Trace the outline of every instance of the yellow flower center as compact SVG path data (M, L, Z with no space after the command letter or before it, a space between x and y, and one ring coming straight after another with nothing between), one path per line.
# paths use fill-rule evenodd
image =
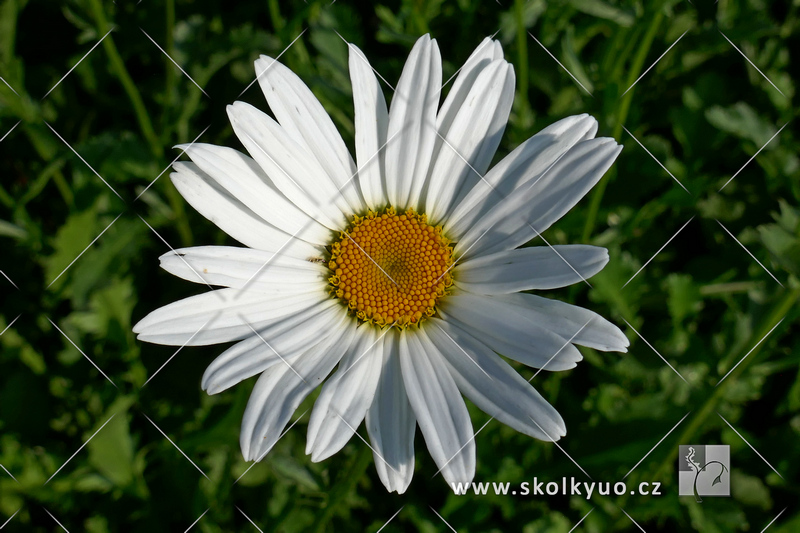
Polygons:
M350 228L340 234L340 239L332 244L329 266L332 274L329 279L333 295L343 300L360 320L382 326L388 325L403 328L415 324L434 314L437 302L453 283L450 270L453 263L451 243L442 235L441 227L428 225L426 217L410 209L399 216L391 206L382 213L369 212L364 217L354 216Z

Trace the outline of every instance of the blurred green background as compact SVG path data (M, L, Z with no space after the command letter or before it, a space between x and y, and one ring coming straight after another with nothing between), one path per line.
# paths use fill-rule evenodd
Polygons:
M800 337L797 332L800 261L800 143L795 118L799 0L668 0L390 1L282 2L79 0L61 2L2 0L0 9L0 195L0 269L12 282L0 278L0 463L12 476L0 470L0 524L13 531L68 531L186 531L204 531L257 531L312 531L376 531L400 509L383 531L451 531L438 513L458 532L518 531L566 533L591 510L575 532L640 531L623 510L646 531L761 531L785 508L769 532L799 532ZM213 398L201 393L199 377L221 347L183 349L145 386L176 349L136 343L130 326L149 311L200 290L159 270L157 257L169 249L143 219L173 247L233 242L186 205L162 172L178 154L171 146L193 140L240 147L226 119L225 106L239 98L267 108L257 84L239 96L254 78L252 62L261 52L275 57L299 36L280 58L312 87L352 148L353 116L344 37L361 47L379 72L394 85L413 41L427 31L437 38L444 61L444 80L450 77L485 36L496 33L514 66L519 90L498 158L543 127L570 114L589 112L600 120L600 133L626 145L616 164L597 188L544 236L551 243L590 243L610 248L611 262L592 282L546 294L591 308L620 325L633 342L628 355L581 349L586 360L571 372L539 375L533 382L564 416L570 431L560 446L597 481L618 481L651 450L626 481L661 481L662 497L568 497L454 496L437 472L418 431L416 476L406 495L388 495L378 480L366 445L356 438L332 459L314 465L303 453L311 396L296 413L297 422L265 460L235 482L247 468L237 445L241 416L254 379ZM526 481L584 475L557 446L529 439L492 420L478 436L478 481ZM677 496L678 444L729 444L732 458L732 498L695 499ZM623 289L623 285L690 219L689 224ZM148 39L148 35L206 91L207 97ZM208 477L203 476L153 425L157 424ZM781 283L776 282L725 230L727 228ZM627 89L680 37L676 45L627 93ZM489 419L471 406L476 431ZM113 386L54 325L106 373ZM660 359L654 348L684 376L685 382ZM748 64L726 35L765 75ZM686 187L684 191L646 150ZM718 387L717 381L750 353Z

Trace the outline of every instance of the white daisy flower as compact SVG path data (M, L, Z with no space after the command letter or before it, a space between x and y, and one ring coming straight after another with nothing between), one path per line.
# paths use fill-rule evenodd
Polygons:
M324 460L343 448L364 419L379 476L388 491L405 492L414 474L414 434L419 426L430 453L448 483L470 482L476 469L474 430L462 394L491 416L525 434L549 442L567 434L561 415L498 354L529 366L554 371L572 369L582 357L575 344L605 351L626 351L629 342L616 326L589 310L524 292L568 286L598 273L609 260L605 248L582 245L519 247L543 232L577 203L609 168L622 148L611 138L594 139L598 123L588 114L566 118L542 130L488 170L509 116L516 78L497 41L486 38L464 64L440 108L441 60L437 42L424 35L414 44L388 108L379 84L364 54L351 44L349 63L355 109L355 163L327 112L305 84L284 65L264 55L255 62L258 80L276 120L242 101L227 107L233 129L251 157L230 148L199 144L184 147L192 162L176 163L170 178L192 207L247 247L203 246L175 250L160 257L163 269L186 280L225 287L172 303L149 314L133 328L140 340L157 344L197 346L238 341L208 366L201 387L214 395L259 374L243 418L240 441L245 460L260 460L273 447L299 404L336 369L322 387L310 417L306 450L314 461Z

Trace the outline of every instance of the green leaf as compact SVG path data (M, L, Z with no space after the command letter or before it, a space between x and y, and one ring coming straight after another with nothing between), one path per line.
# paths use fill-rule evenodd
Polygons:
M635 21L635 16L631 13L621 9L601 0L570 0L569 3L575 8L587 14L612 21L623 27L627 27L632 26Z
M776 129L767 121L759 116L757 112L749 105L743 102L739 102L727 109L720 106L714 106L706 111L705 116L710 123L722 131L732 134L740 138L749 140L759 147L764 146L775 133Z
M702 307L702 298L699 288L694 282L691 275L673 273L668 275L665 282L668 292L668 298L667 302L672 319L674 324L679 324L687 317L696 314Z
M130 432L127 411L134 402L136 398L124 395L108 407L106 418L113 414L113 418L89 442L87 446L89 453L89 464L117 487L124 488L130 485L134 480L134 444ZM105 423L105 419L99 424Z
M290 456L284 456L271 459L270 463L277 474L308 489L316 491L320 490L320 486L315 477L307 468Z
M784 201L780 201L780 214L772 215L778 223L763 225L757 228L761 241L770 252L777 263L783 268L796 275L800 275L800 239L797 234L800 227L800 210L792 207Z
M50 255L42 258L41 262L43 263L46 283L51 283L60 275L59 279L55 283L55 287L62 287L67 279L61 273L77 258L99 233L96 229L97 221L97 212L92 208L70 215L65 222L59 229L53 241L54 252Z

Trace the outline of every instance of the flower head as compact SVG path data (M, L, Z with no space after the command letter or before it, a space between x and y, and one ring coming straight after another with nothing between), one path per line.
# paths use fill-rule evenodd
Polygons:
M355 162L325 110L304 83L281 63L264 56L255 62L259 82L276 120L248 104L237 102L227 109L235 132L250 156L229 148L195 143L184 148L192 161L176 163L172 181L191 206L247 247L202 246L177 250L161 256L162 268L184 279L223 288L176 302L151 313L133 328L142 341L175 345L204 345L237 341L207 367L201 386L212 395L259 374L244 415L239 443L246 460L261 460L274 445L300 402L322 383L308 426L307 451L318 462L341 450L365 418L379 476L389 491L405 492L414 471L414 435L418 425L432 456L448 483L470 482L475 472L475 436L462 394L499 421L540 440L554 441L567 433L562 417L499 354L532 367L555 371L573 368L582 357L575 344L602 350L625 351L629 341L615 326L589 310L522 291L563 287L594 275L609 261L605 248L580 245L524 247L577 203L613 163L621 148L610 138L596 139L597 122L587 115L566 118L537 133L489 170L512 106L515 78L498 42L486 38L462 67L441 106L441 61L436 41L424 36L415 43L387 110L381 87L363 52L351 44L349 62L355 108Z

